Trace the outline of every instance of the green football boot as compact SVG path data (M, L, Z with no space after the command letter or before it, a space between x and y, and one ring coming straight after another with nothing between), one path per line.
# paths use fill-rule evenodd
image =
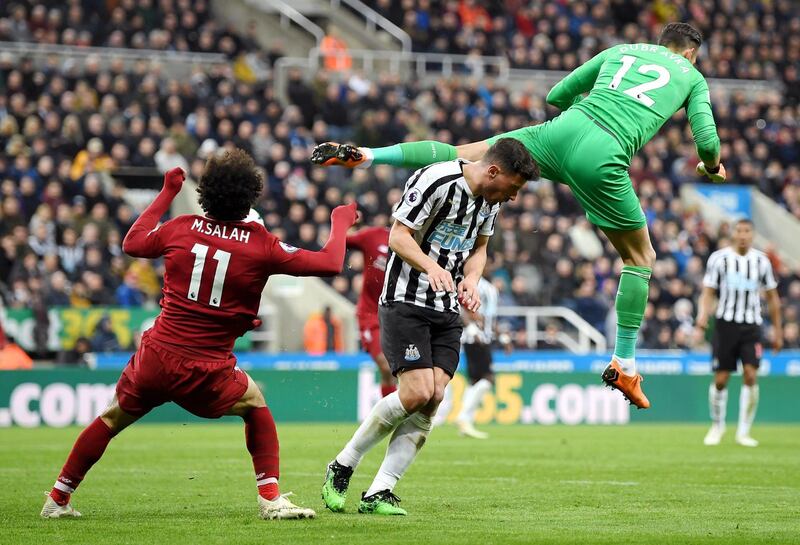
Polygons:
M401 500L389 490L387 489L375 493L369 496L365 496L366 492L362 493L362 498L360 502L358 512L364 514L389 515L389 516L398 515L403 516L407 515L407 511L399 506Z
M322 498L327 508L334 512L343 512L349 483L353 473L353 469L349 467L341 465L335 459L328 465L324 484L322 488Z

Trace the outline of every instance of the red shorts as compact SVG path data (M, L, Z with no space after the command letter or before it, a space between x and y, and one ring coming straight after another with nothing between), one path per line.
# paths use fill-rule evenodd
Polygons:
M361 343L364 350L370 354L374 360L383 352L381 345L379 322L377 316L358 316L358 320Z
M167 402L174 402L193 414L205 418L220 418L246 393L248 385L248 375L236 367L236 357L231 353L226 361L197 361L177 355L165 347L143 336L140 348L131 358L116 386L116 393L120 407L126 412L135 416L143 416L152 409Z

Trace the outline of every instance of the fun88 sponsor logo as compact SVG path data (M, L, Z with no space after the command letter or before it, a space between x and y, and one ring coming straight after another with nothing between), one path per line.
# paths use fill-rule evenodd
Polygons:
M468 251L472 249L475 242L475 238L464 238L468 231L466 226L450 222L441 222L431 234L428 238L428 242L432 244L437 244L443 249L458 251Z

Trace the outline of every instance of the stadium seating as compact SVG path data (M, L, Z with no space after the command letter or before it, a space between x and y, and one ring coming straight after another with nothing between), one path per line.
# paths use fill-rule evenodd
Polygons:
M326 240L329 209L343 201L357 198L369 221L385 221L407 174L387 167L352 172L311 168L307 158L312 146L328 139L349 140L376 147L410 139L434 138L456 143L482 139L498 132L549 119L557 112L544 104L546 89L514 94L492 83L452 79L425 86L380 75L367 79L358 74L340 83L323 71L308 83L297 75L289 82L289 105L275 99L270 81L253 84L213 75L181 81L147 71L147 66L78 69L67 64L41 69L26 61L16 65L0 57L0 287L7 308L31 308L45 316L49 307L64 305L155 305L159 296L160 269L122 255L120 243L138 212L122 199L123 188L102 173L129 166L167 168L182 164L197 178L207 156L219 148L240 147L251 153L265 170L265 194L260 206L267 226L287 242L315 250ZM756 186L800 219L800 109L797 80L800 27L797 8L786 2L762 2L760 17L743 16L743 31L729 29L734 13L691 13L709 37L701 67L709 76L784 79L786 92L765 92L750 100L741 95L713 97L724 157L731 180ZM612 41L648 39L664 15L656 10L619 8L635 2L549 4L546 8L523 8L514 3L486 18L476 2L445 3L416 0L401 2L373 2L414 37L415 47L435 51L471 51L507 55L515 66L569 70ZM500 288L502 305L558 304L574 308L602 331L609 332L618 264L588 225L572 196L562 187L546 182L532 184L517 201L506 206L491 245L493 278ZM636 158L631 169L659 253L642 342L648 348L686 348L705 259L728 236L727 225L714 231L675 197L681 184L696 182L694 149L683 117L679 114ZM113 12L84 18L80 2L63 11L28 1L0 5L0 40L35 40L48 43L163 49L168 43L187 51L220 51L232 57L257 48L253 40L218 27L194 1L194 20L182 7L186 0L173 3L123 1ZM352 256L346 274L331 281L333 288L354 301L360 280L361 258ZM782 277L780 292L800 294L800 270L789 270L773 255ZM786 322L797 321L798 304L784 305ZM787 345L798 347L797 332L787 327ZM164 14L157 5L172 5L175 10ZM456 20L464 29L448 32Z

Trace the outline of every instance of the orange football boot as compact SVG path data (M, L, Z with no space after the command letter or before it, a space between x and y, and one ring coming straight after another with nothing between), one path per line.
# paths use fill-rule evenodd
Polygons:
M354 168L364 163L368 159L357 147L349 144L339 144L335 142L326 142L316 146L312 152L310 159L313 164L324 166L343 166L347 168Z
M643 378L638 373L634 376L624 374L616 358L612 358L611 362L606 368L602 374L602 378L603 382L613 389L618 389L629 402L641 409L646 409L650 407L650 402L642 390L641 385Z

